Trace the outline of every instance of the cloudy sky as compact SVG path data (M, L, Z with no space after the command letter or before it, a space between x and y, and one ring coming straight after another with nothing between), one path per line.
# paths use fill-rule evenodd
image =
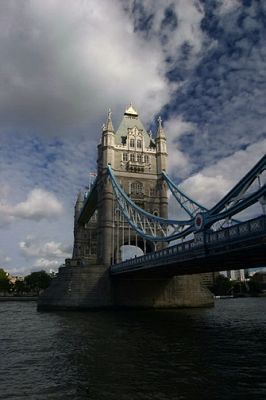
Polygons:
M56 268L70 255L73 241L73 206L78 190L88 184L90 172L95 171L97 145L108 108L112 109L115 128L117 128L126 106L132 101L146 127L154 129L154 121L161 114L168 138L169 158L169 174L193 197L207 206L216 203L256 162L266 151L266 2L262 0L112 0L75 0L68 2L61 0L8 0L0 3L0 267L16 274L26 274L33 270Z

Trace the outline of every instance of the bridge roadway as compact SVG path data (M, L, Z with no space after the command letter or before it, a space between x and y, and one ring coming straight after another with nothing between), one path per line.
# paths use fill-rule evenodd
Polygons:
M110 266L110 272L111 276L139 276L143 277L148 276L169 277L183 275L229 270L243 268L261 267L266 266L266 215L220 230L216 232L200 232L196 234L194 239L189 241L174 245L161 250L138 257Z

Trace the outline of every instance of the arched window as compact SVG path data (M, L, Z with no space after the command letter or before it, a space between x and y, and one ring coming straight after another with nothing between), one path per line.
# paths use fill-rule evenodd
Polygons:
M142 194L143 192L143 184L140 182L133 182L131 185L131 194L136 195Z

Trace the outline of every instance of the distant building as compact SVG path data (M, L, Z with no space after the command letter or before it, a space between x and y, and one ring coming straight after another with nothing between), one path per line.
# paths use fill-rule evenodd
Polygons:
M233 270L227 271L224 273L226 277L227 277L231 280L241 281L241 282L245 281L245 269L240 269L238 270Z
M20 276L13 276L9 274L8 273L8 278L10 283L13 284L14 284L18 281L24 282L22 281L24 281L24 277Z

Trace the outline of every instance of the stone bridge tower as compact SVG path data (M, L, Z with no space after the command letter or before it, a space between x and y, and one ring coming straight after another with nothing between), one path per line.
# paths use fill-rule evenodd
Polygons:
M126 110L119 128L116 132L113 126L110 112L104 126L100 143L98 147L98 177L88 197L79 194L75 208L74 233L74 245L72 259L66 260L65 266L60 268L57 278L53 280L52 284L40 297L38 303L39 309L73 309L119 307L190 307L212 305L213 301L212 295L202 286L199 276L157 277L110 277L108 267L114 262L120 261L120 247L125 244L137 245L147 252L155 248L154 243L150 243L137 236L125 221L117 208L110 180L107 173L107 166L111 165L113 172L126 193L141 207L150 213L167 218L168 209L167 190L161 179L161 172L167 169L167 156L166 137L159 117L155 139L145 129L139 118L137 111L130 105Z
M167 164L167 154L166 137L162 125L161 117L159 120L155 139L145 129L136 110L130 105L125 111L123 118L117 131L114 130L110 112L109 110L107 121L103 128L101 142L98 146L98 244L97 260L99 264L109 265L113 262L120 262L121 256L119 248L123 245L136 245L146 252L154 250L155 245L137 236L124 220L114 200L111 182L107 177L106 170L107 164L111 166L118 181L130 198L139 206L150 213L164 218L168 218L168 208L167 189L161 178L161 172L166 170Z

